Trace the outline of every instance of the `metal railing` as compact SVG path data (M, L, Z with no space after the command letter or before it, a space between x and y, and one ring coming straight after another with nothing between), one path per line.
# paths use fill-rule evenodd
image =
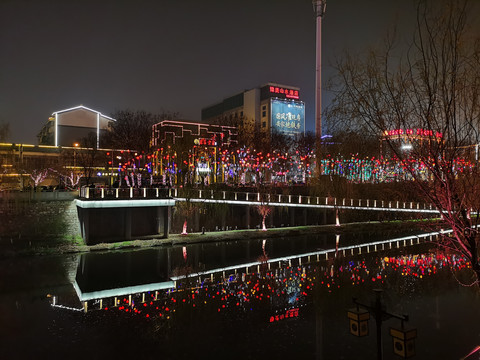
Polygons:
M154 199L158 198L163 199L171 197L172 189L160 188L132 188L134 187L126 188L94 188L84 187L80 189L79 198L90 200L108 200L123 199L121 200L130 199Z
M84 187L80 189L79 197L83 199L99 200L106 199L110 200L115 199L136 199L175 198L176 201L204 200L210 202L226 203L235 204L237 201L239 204L247 202L256 205L261 204L279 206L295 206L316 207L354 209L375 210L418 212L438 213L438 210L431 204L415 202L392 201L369 199L353 199L313 196L285 194L275 194L255 192L227 191L217 191L206 189L164 188L94 188Z

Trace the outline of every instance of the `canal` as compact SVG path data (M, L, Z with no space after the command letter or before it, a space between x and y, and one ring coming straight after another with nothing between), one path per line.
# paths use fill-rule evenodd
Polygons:
M463 286L470 281L469 263L463 258L437 251L430 243L421 241L396 241L380 246L360 246L406 235L377 233L373 230L367 233L334 235L329 234L301 237L235 241L222 243L164 247L143 250L2 259L0 263L0 359L62 358L77 359L188 359L192 358L269 359L376 359L377 350L375 321L371 315L366 336L358 337L351 334L347 310L354 308L353 298L366 305L373 304L376 289L382 289L381 300L385 311L398 315L408 315L409 321L404 323L404 330L417 329L408 349L419 359L461 359L480 344L480 298L476 286ZM393 353L394 342L389 328L401 329L401 320L390 318L383 321L381 330L383 359L400 359Z

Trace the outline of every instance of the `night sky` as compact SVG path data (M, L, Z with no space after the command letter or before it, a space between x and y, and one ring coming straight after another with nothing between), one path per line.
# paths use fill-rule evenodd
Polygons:
M201 108L220 101L225 97L271 82L300 87L301 99L306 102L306 130L314 130L315 42L315 20L311 0L153 0L149 1L139 0L0 0L0 122L9 122L11 131L10 142L37 144L36 135L52 112L80 105L90 107L107 115L122 109L143 110L158 113L162 110L179 113L181 119L200 120ZM411 27L415 12L415 0L329 0L323 22L323 71L323 83L333 74L331 65L344 49L364 50L381 42L387 30L397 19L405 29ZM327 105L332 95L324 92L323 103Z

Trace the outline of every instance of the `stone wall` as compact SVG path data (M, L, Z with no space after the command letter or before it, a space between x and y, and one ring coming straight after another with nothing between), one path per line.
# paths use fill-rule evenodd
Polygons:
M1 192L0 197L0 244L7 242L11 244L18 243L58 239L58 240L73 239L80 236L80 229L75 202L73 201L76 196L76 192Z

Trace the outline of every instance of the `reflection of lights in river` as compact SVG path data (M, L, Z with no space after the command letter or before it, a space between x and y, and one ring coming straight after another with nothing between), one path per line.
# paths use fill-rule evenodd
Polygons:
M470 263L464 258L459 256L428 253L419 255L389 256L378 258L368 263L364 260L353 260L327 265L321 265L317 263L286 267L260 273L240 274L231 275L217 283L190 279L191 284L178 284L177 290L157 291L112 299L102 299L102 309L142 316L151 319L170 319L187 308L206 309L219 313L226 312L230 315L253 312L257 309L269 309L274 319L297 317L301 308L314 290L331 292L342 287L362 285L368 283L378 286L392 278L396 285L403 279L407 282L420 281L429 276L436 274L443 269L458 271L471 268ZM297 308L293 313L288 311Z

